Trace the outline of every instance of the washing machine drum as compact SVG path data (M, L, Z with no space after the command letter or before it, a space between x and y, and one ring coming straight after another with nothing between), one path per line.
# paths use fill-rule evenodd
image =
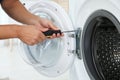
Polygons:
M94 76L95 80L120 80L120 33L119 35L120 29L120 25L117 19L110 13L104 10L100 10L95 12L88 18L87 22L86 20L86 25L83 32L83 46L84 54L83 54L85 59L84 59L89 70L92 75Z
M55 77L53 76L58 76L64 72L69 68L71 67L74 61L74 57L77 55L74 53L78 53L80 49L80 44L78 43L83 43L81 44L82 54L83 60L86 66L86 68L89 72L88 74L92 75L93 76L95 80L119 80L120 78L120 33L119 35L120 29L120 25L117 19L110 13L104 10L100 10L95 12L90 16L86 22L82 32L82 36L81 38L77 35L81 33L80 32L76 33L73 33L65 34L65 36L61 38L55 39L49 39L43 42L33 46L30 46L20 42L20 54L22 54L23 59L29 64L33 66L37 71L45 75ZM48 1L40 1L34 5L29 8L29 11L34 14L43 18L49 19L51 21L62 30L65 31L74 30L72 23L69 18L65 11L58 5L52 2ZM78 55L78 57L81 58L80 52ZM74 36L76 35L77 37Z

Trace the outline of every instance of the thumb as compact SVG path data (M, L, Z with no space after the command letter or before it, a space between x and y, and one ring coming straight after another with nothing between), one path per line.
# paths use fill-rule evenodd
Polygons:
M40 28L40 31L44 32L49 30L49 28Z
M41 26L42 25L35 25L38 27L36 28L43 32L47 31L48 29L49 31L49 28Z
M49 25L49 29L50 28L53 30L58 30L60 29L51 23L49 23L48 27Z

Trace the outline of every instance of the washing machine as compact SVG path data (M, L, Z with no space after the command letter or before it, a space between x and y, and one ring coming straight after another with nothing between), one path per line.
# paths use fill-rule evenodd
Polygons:
M38 1L27 9L32 13L43 18L47 19L51 21L63 31L68 31L75 30L75 32L65 33L64 32L64 37L53 39L48 39L41 43L31 46L25 44L19 41L19 45L20 49L19 51L21 56L24 60L24 61L30 65L37 71L41 74L42 74L49 77L54 77L59 76L65 72L69 69L70 71L70 79L73 80L119 80L120 78L120 33L119 35L120 29L120 23L119 25L120 17L120 1L118 0L70 0L70 16L68 16L68 15L61 6L51 1L46 1L42 0Z

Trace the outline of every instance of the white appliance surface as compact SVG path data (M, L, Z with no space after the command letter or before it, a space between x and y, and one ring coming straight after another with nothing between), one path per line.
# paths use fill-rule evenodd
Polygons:
M74 25L75 28L77 28L81 27L82 32L84 30L84 26L89 16L94 12L98 10L106 10L114 15L118 20L119 22L120 20L120 1L118 0L76 0L76 3L74 4L79 4L77 5L76 5L70 8L71 9L70 12L70 17L72 18ZM75 62L71 70L71 80L94 80L89 71L85 65L84 61L83 60L83 56L81 60L80 60L76 58ZM75 2L72 0L71 0L71 4ZM81 41L81 46L82 48L82 42L84 41ZM83 53L82 49L81 49L81 53ZM81 40L82 40L82 38L81 36Z
M7 71L11 73L10 74L6 74L12 79L10 80L41 80L41 76L42 78L42 80L94 80L89 71L85 65L84 61L83 60L83 56L81 60L79 60L76 56L75 62L74 60L74 64L70 70L70 77L69 75L69 71L65 74L60 76L60 77L55 78L51 78L45 77L41 75L36 71L34 70L32 66L30 66L24 62L22 58L21 58L19 54L16 54L18 50L17 49L15 45L14 50L15 51L10 52L9 57L12 56L11 58L7 58L10 60L7 60L9 64L10 65L8 65L10 69ZM75 29L80 28L82 29L80 30L84 30L84 26L86 21L91 14L97 10L102 10L100 9L106 10L113 14L118 20L119 22L120 20L120 1L118 0L70 0L70 9L69 14L72 21ZM37 1L37 0L34 1L30 0L22 0L29 4L24 5L28 8L31 4L35 4L35 1ZM9 23L13 23L14 21L10 20L12 21L9 21ZM81 48L81 53L83 53L82 49ZM83 46L80 43L81 47ZM82 44L82 41L81 42Z

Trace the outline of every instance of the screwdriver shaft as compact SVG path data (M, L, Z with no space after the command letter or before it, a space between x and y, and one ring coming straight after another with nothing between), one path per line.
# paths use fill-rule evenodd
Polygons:
M70 31L62 31L62 33L67 33L72 32L76 32L78 30L72 30Z

